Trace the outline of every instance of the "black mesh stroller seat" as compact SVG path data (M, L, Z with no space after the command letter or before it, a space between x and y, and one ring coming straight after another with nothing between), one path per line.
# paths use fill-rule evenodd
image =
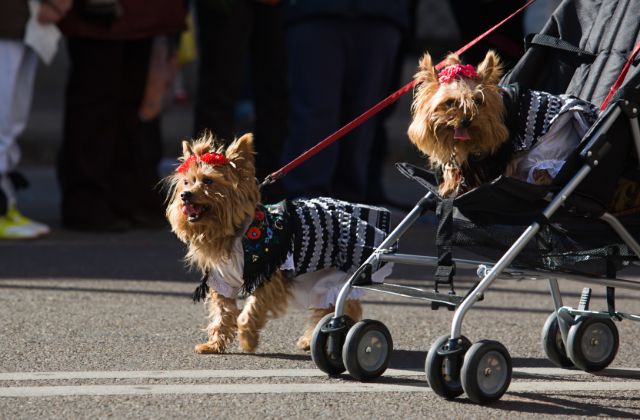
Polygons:
M640 255L640 169L640 57L632 61L620 88L572 153L550 186L534 185L504 176L451 199L437 197L436 177L422 169L401 163L400 170L430 190L343 288L336 304L336 311L318 324L312 340L312 357L320 369L332 375L346 370L357 379L370 380L384 373L388 359L366 365L356 350L362 341L373 338L390 346L384 354L390 353L391 340L387 328L376 321L366 325L354 324L344 314L344 303L351 288L360 287L426 299L436 308L442 305L454 310L450 333L435 341L429 351L425 368L430 387L439 395L449 399L465 393L472 401L482 404L498 400L508 388L511 377L511 359L505 347L497 341L485 340L472 345L461 333L464 316L483 295L495 279L512 271L548 279L555 309L543 327L543 346L549 359L559 367L576 367L586 371L600 371L612 362L618 350L618 332L613 320L629 319L640 320L640 316L617 311L615 307L615 288L640 289L640 282L618 277L621 269L638 263ZM570 94L599 106L607 96L640 41L640 0L564 0L540 33L526 37L527 52L503 80L503 84L517 84L525 88L557 94ZM373 285L369 274L382 262L436 266L434 290L402 290L394 285ZM401 255L392 245L425 212L434 210L440 217L436 242L440 251L438 257ZM591 289L585 287L579 308L563 306L558 279L567 279L606 287L607 309L602 311L587 310ZM463 297L454 293L455 264L478 265L479 280ZM453 247L465 247L487 258L490 263L453 259ZM599 343L591 352L584 352L585 343ZM442 282L450 286L449 293L437 291Z

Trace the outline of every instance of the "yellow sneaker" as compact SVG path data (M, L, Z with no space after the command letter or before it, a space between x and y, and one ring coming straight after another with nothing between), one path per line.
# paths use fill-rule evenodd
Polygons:
M46 225L42 223L34 221L26 217L20 213L15 205L11 205L8 210L6 217L12 221L18 226L27 227L32 230L36 232L38 236L46 235L50 233L50 228Z
M34 228L34 227L28 224L19 224L14 221L5 215L6 216L0 216L0 239L33 239L39 236L38 232Z

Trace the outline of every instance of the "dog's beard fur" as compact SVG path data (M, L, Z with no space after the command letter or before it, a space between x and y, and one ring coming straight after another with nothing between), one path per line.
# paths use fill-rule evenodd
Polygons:
M498 85L502 72L502 67L496 54L490 50L484 59L477 67L478 79L458 78L446 84L440 84L430 56L427 52L420 60L420 70L414 77L418 82L412 106L412 121L408 129L408 136L421 152L427 155L432 166L443 170L443 181L438 189L443 196L449 195L458 188L459 178L459 168L465 165L471 155L481 157L493 154L508 138L508 131L503 121L505 112ZM467 132L469 137L465 142L454 138L455 131L465 125L464 119L468 123ZM449 55L445 61L445 66L462 63L456 55ZM466 180L473 183L478 180Z
M245 226L246 221L254 216L260 196L255 176L253 138L251 134L247 134L232 142L226 149L216 144L212 135L208 133L193 142L183 142L183 163L193 156L198 158L182 171L178 171L166 178L169 192L166 214L173 231L179 239L189 246L185 260L191 266L197 268L204 274L233 259L242 261L242 256L232 256L235 242ZM253 295L248 297L242 310L238 309L236 300L222 296L211 289L205 301L208 311L209 324L207 329L208 341L195 347L196 353L223 353L237 335L243 351L254 351L258 345L260 331L269 319L283 315L292 296L291 283L277 270L266 283L257 288ZM308 351L313 330L319 320L335 309L331 308L313 309L308 326L296 345ZM229 164L215 166L201 163L199 157L213 151L224 154ZM360 320L362 311L359 302L349 300L344 312L354 320ZM190 193L188 200L183 199L183 193Z

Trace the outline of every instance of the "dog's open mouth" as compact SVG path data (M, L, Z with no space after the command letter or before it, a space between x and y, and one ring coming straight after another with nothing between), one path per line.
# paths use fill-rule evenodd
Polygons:
M194 203L183 203L183 214L187 216L188 221L192 222L196 221L201 218L201 216L205 213L208 208L207 206Z
M460 141L467 141L471 139L468 129L464 127L456 127L454 130L454 139Z

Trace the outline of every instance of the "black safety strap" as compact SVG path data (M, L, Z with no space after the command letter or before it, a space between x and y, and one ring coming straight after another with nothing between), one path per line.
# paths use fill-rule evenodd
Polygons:
M564 40L545 34L529 34L525 39L525 50L529 49L533 45L539 45L553 48L559 50L569 52L579 57L594 59L598 55L580 48Z
M438 219L438 224L436 234L436 243L438 258L437 266L435 276L435 290L437 293L439 284L450 284L450 293L454 293L453 284L453 280L455 273L455 263L452 256L453 226L453 204L454 198L445 198L439 204L436 210L436 214Z
M606 294L607 310L610 316L619 320L623 320L620 316L616 314L615 303L615 288L608 286L606 289ZM606 277L610 279L615 279L617 270L613 261L608 260L606 264Z

